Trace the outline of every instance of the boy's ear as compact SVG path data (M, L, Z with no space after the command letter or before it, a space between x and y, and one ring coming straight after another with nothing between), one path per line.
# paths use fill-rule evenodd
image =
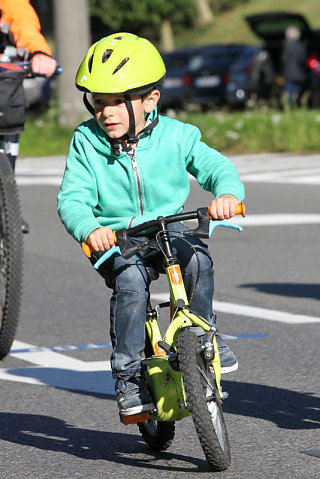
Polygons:
M155 108L156 107L160 97L160 91L155 89L156 90L152 90L148 95L146 99L145 106L145 113L151 113Z

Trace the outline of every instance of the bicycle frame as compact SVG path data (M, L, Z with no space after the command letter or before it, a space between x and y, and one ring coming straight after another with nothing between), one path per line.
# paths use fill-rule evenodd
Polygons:
M174 370L170 364L170 353L168 358L167 351L160 346L159 342L163 341L171 348L175 348L177 336L183 327L198 326L204 330L204 334L211 330L216 331L205 319L193 313L188 307L189 304L179 264L176 262L165 268L170 290L170 300L171 312L170 323L166 331L163 340L159 327L157 319L157 312L146 320L146 329L155 355L151 358L144 359L142 362L148 366L148 378L152 388L157 404L157 409L156 420L163 421L174 421L182 419L190 414L186 405L185 393L180 372ZM213 341L214 357L212 363L220 396L222 392L220 387L221 373L219 354L215 335ZM167 243L171 251L171 242Z

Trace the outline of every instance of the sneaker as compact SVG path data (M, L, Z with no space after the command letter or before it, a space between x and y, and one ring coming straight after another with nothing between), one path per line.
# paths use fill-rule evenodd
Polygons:
M117 404L120 411L121 416L135 415L144 412L153 410L155 407L149 393L147 389L144 381L139 377L134 377L126 380L118 379L116 382L115 387L117 398Z
M217 332L216 338L219 352L221 367L221 373L224 374L234 371L238 370L238 362L234 354L229 348L223 339L222 335L218 333Z

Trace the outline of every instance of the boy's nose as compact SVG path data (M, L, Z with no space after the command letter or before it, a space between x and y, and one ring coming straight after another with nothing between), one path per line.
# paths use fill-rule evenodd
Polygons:
M103 115L106 117L111 115L112 113L112 107L111 109L110 105L105 105L103 109Z

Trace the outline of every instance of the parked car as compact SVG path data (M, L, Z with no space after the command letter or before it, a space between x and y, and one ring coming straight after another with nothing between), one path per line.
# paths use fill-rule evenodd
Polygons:
M301 40L307 44L308 57L306 62L309 68L309 78L306 86L310 93L310 102L312 106L320 106L320 46L320 29L312 30L307 21L301 14L288 12L268 12L270 13L252 15L245 18L253 32L264 41L263 47L270 55L275 73L276 81L280 84L279 78L282 74L281 61L280 62L282 46L285 36L285 32L288 26L293 25L300 29L301 35Z
M196 56L199 51L201 51L201 47L193 46L177 49L171 52L162 52L162 56L167 70L165 80L161 92L161 97L160 104L163 109L170 108L179 109L183 107L182 94L183 78L188 70L188 66L193 57Z
M230 67L236 58L244 49L246 45L235 44L233 45L213 45L205 47L190 61L187 71L183 79L183 100L186 105L190 106L198 105L203 111L213 106L226 104L226 87L229 77L229 71Z
M257 56L263 48L259 46L247 46L238 56L232 64L229 71L229 78L226 87L226 102L230 107L235 108L244 107L250 96L251 90L251 74L253 63Z

